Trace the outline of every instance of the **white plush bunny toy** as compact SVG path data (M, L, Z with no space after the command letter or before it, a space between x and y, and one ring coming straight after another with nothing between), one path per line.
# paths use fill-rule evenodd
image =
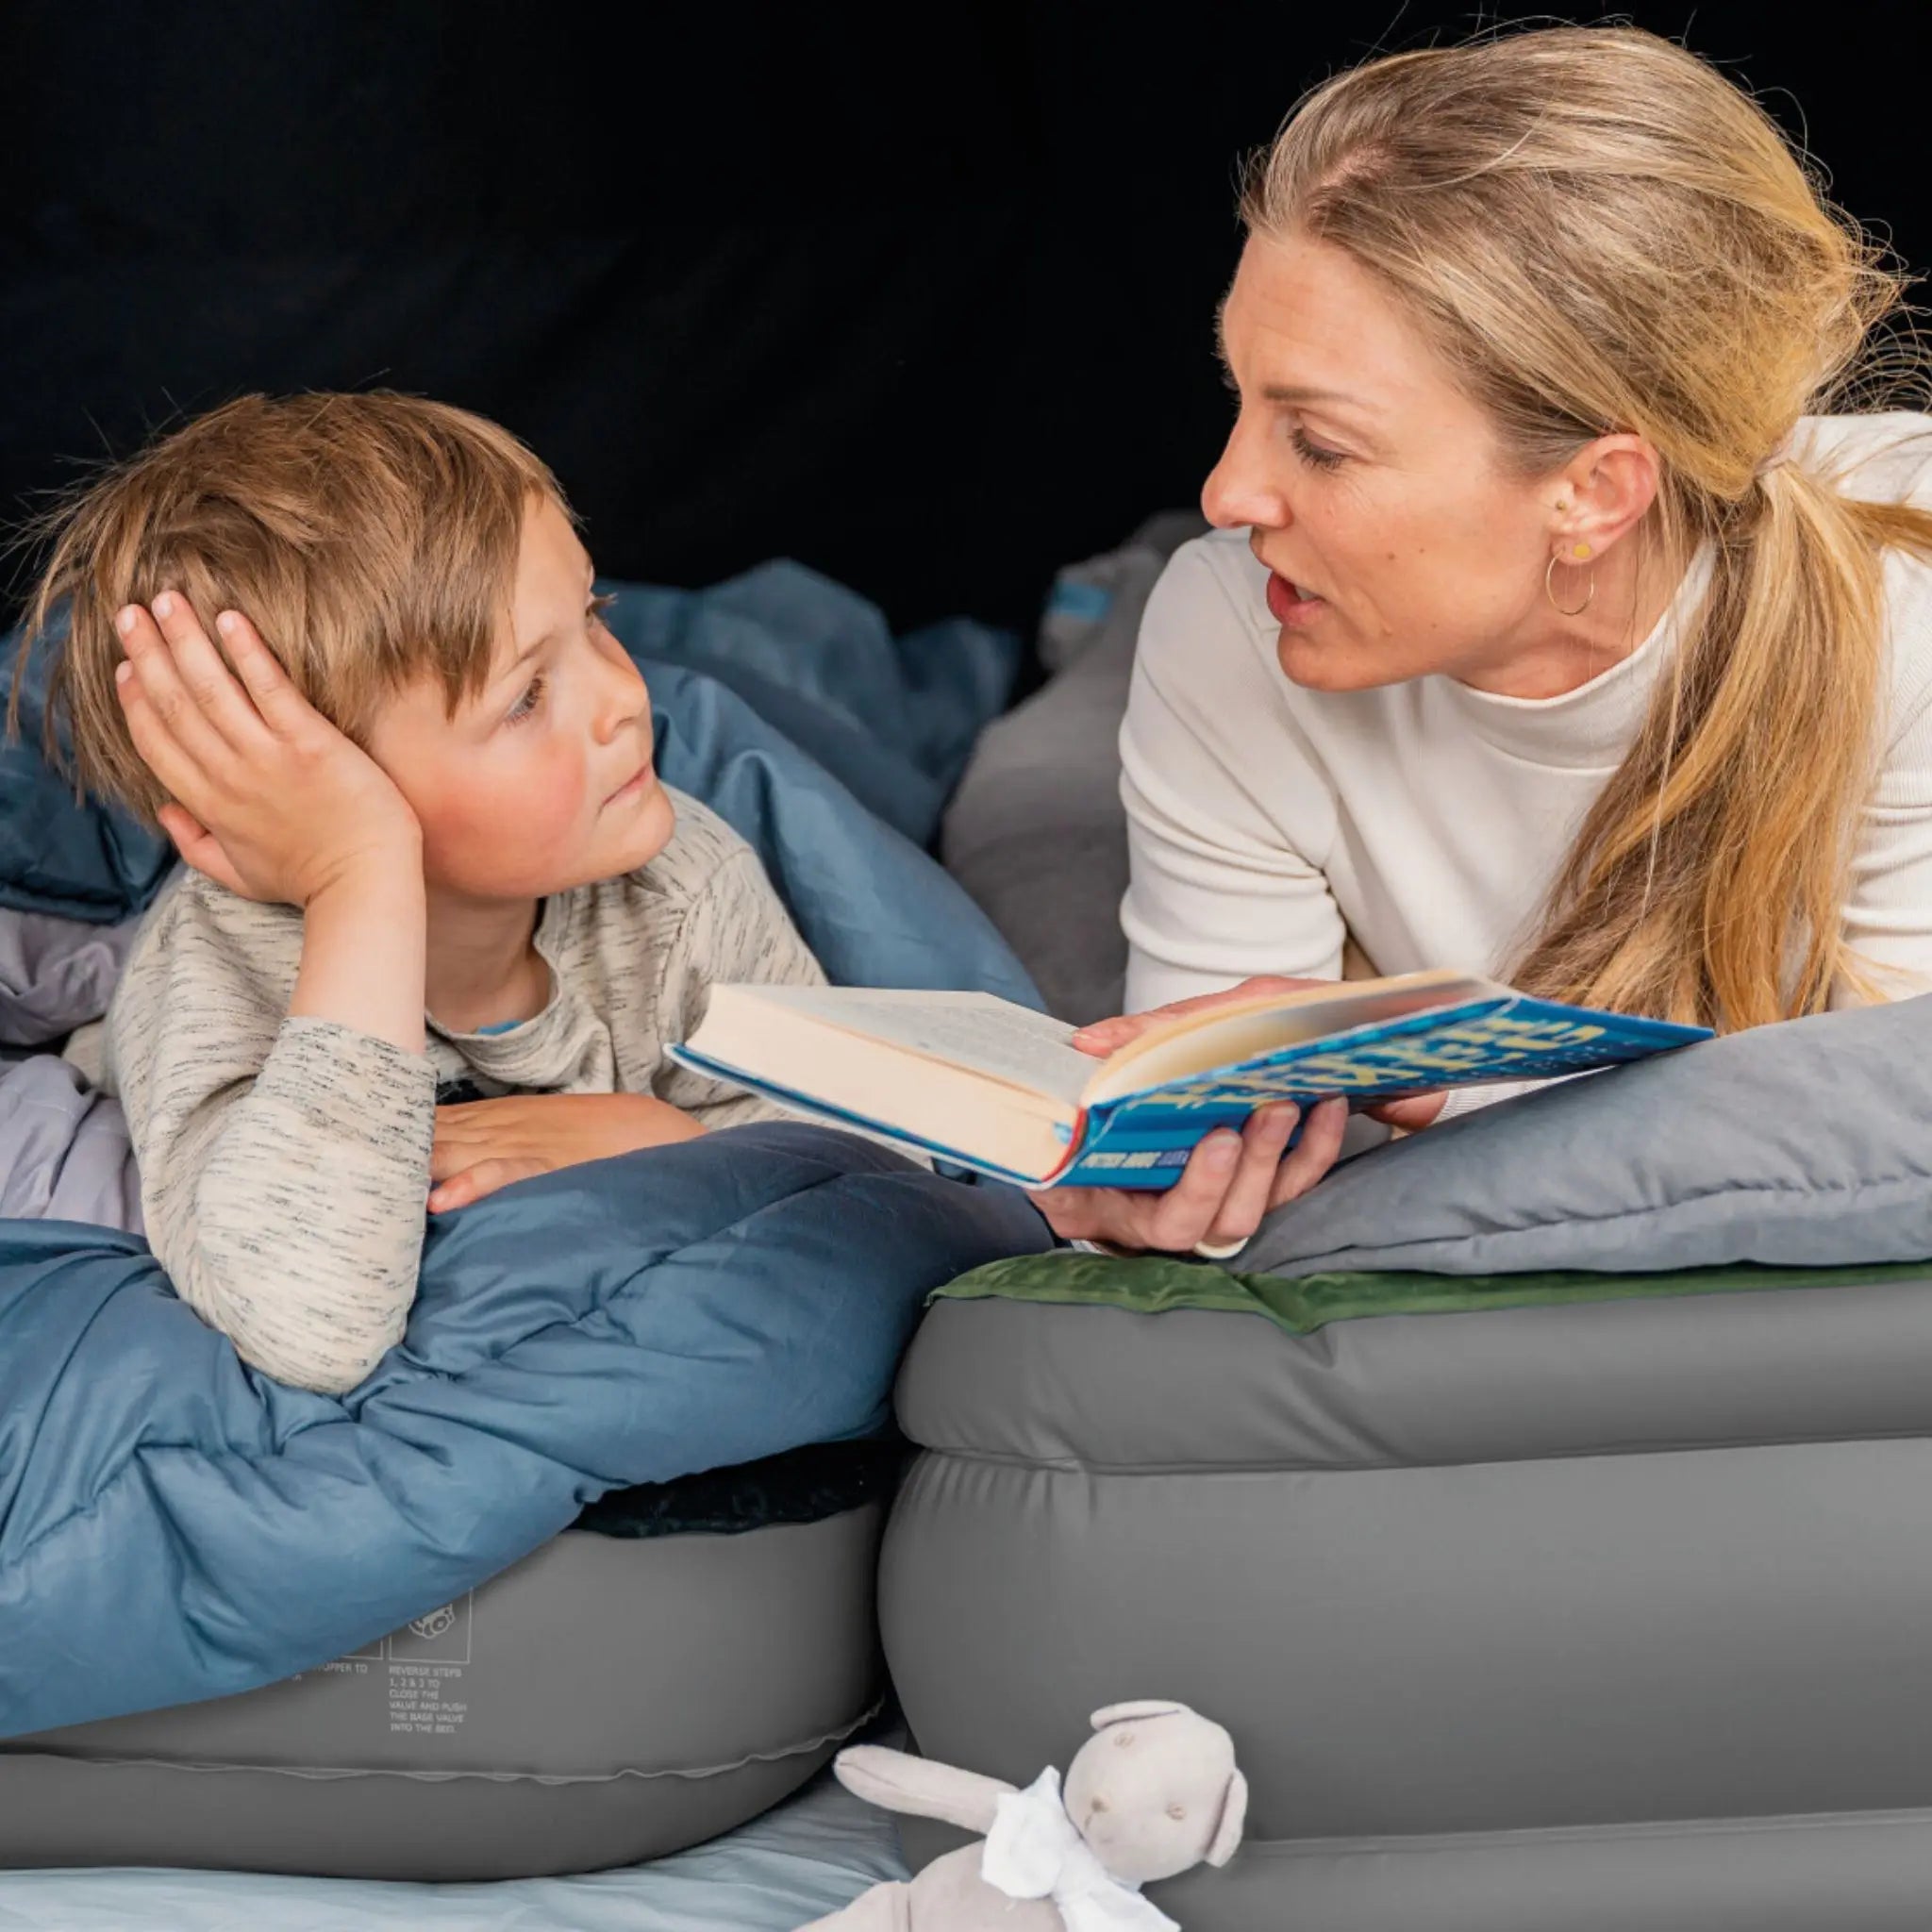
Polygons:
M1091 1714L1094 1732L1070 1765L1062 1795L1058 1772L1051 1767L1023 1792L1001 1781L885 1748L858 1746L838 1755L835 1773L853 1792L890 1810L940 1819L983 1834L985 1841L942 1856L908 1883L884 1883L802 1932L1179 1932L1176 1924L1141 1894L1140 1886L1206 1863L1224 1866L1238 1849L1248 1792L1227 1731L1178 1703L1143 1701L1110 1706Z

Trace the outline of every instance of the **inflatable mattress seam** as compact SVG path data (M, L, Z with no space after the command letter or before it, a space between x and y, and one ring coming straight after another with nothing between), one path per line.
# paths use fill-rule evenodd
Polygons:
M1332 1475L1510 1467L1526 1464L1623 1460L1649 1456L1744 1453L1765 1450L1831 1447L1880 1442L1932 1441L1932 1425L1904 1429L1830 1432L1812 1435L1754 1436L1726 1439L1663 1439L1568 1449L1536 1449L1523 1454L1374 1461L1216 1461L1117 1464L1033 1457L919 1442L919 1453L958 1462L1057 1475L1078 1475L1108 1479L1243 1475Z
M43 1751L0 1751L0 1760L24 1759L103 1767L275 1776L320 1782L365 1778L393 1778L415 1783L479 1782L559 1787L615 1783L621 1780L703 1779L724 1775L757 1763L777 1763L816 1752L848 1738L874 1718L883 1707L883 1700L876 1700L848 1723L804 1740L774 1749L749 1752L730 1761L694 1767L625 1768L602 1773L547 1773L471 1769L429 1770L397 1767L301 1766L209 1759L185 1759L148 1755L88 1755Z
M1530 1850L1557 1845L1753 1836L1881 1826L1920 1829L1932 1828L1932 1809L1901 1807L1882 1810L1654 1820L1411 1835L1374 1835L1318 1839L1242 1840L1241 1856L1274 1859L1371 1857L1452 1854L1479 1849Z

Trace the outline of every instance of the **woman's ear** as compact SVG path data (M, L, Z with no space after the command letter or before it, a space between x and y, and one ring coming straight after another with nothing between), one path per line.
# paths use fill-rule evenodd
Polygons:
M1557 492L1562 522L1555 533L1562 541L1561 556L1574 561L1574 544L1587 542L1591 557L1598 557L1643 518L1660 491L1661 464L1655 447L1641 434L1618 431L1597 438L1568 465L1557 481Z
M1213 1839L1204 1856L1206 1863L1217 1867L1224 1866L1231 1859L1241 1841L1244 1827L1248 1795L1247 1781L1238 1769L1230 1774L1223 1809Z

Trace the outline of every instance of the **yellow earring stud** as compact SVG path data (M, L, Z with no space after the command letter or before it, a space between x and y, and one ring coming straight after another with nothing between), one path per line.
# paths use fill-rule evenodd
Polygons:
M1591 556L1591 546L1585 542L1578 542L1573 545L1573 557L1578 560L1586 560Z

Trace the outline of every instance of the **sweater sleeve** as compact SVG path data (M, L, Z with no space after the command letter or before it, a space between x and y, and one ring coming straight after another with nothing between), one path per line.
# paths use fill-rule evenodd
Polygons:
M1873 996L1886 1001L1932 991L1932 564L1893 551L1885 563L1890 658L1890 710L1882 766L1857 823L1841 931L1865 987L1844 977L1833 991L1833 1007L1857 1006ZM1922 490L1915 500L1932 509L1932 490Z
M254 905L191 879L165 901L118 991L108 1021L110 1058L132 1136L150 1243L184 1301L232 1340L242 1358L280 1381L337 1393L356 1386L402 1335L416 1290L434 1121L435 1076L428 1058L332 1021L285 1015L300 944L300 914Z
M1121 914L1129 947L1126 1005L1133 1011L1226 988L1254 974L1340 978L1345 925L1322 869L1338 824L1333 789L1269 680L1252 628L1200 541L1178 551L1150 597L1143 619L1121 745L1131 878Z

